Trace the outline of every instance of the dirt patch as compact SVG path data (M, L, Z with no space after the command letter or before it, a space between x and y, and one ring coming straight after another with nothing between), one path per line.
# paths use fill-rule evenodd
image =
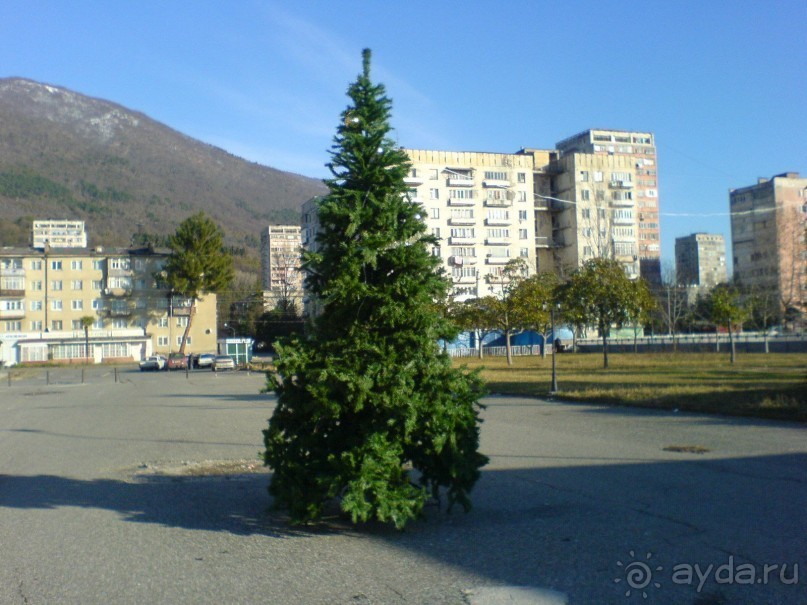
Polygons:
M686 453L703 454L711 451L710 449L703 446L695 445L671 445L663 448L664 451L667 451L679 453Z
M154 476L181 477L190 477L233 476L266 473L270 471L258 460L243 460L214 460L192 461L148 463L143 463L136 468L134 475L139 476L147 475Z

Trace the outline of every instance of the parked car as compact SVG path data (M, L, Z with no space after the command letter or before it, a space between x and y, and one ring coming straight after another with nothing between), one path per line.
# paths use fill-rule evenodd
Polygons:
M168 370L187 369L188 365L188 356L178 353L171 353L168 358L166 368Z
M150 356L139 362L139 366L141 371L157 371L165 369L167 362L166 358L161 355L153 355L155 356Z
M198 368L205 368L212 367L216 356L210 353L204 353L193 356L193 367Z
M232 357L225 355L216 356L212 365L212 371L216 372L220 370L235 370L235 363Z

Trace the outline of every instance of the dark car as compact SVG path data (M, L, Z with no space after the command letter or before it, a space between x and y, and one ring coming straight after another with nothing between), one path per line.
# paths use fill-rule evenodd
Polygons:
M179 370L188 368L188 357L185 355L177 353L173 353L169 355L166 366L166 370Z

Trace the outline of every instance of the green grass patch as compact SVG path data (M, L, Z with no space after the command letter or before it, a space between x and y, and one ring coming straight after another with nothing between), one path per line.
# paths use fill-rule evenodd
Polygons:
M734 365L730 364L727 353L680 353L657 354L609 353L609 369L603 369L601 354L558 354L556 361L558 389L555 399L573 402L631 406L802 421L807 421L807 354L739 354ZM551 384L551 356L542 357L515 357L513 366L508 367L504 357L490 357L482 360L465 358L456 360L456 364L480 370L491 392L504 394L543 397L548 396Z

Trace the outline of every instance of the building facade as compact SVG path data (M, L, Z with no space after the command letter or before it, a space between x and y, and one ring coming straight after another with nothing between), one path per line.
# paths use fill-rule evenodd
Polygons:
M522 259L533 273L536 265L535 222L533 196L534 156L525 154L438 151L405 149L413 167L404 181L410 186L409 197L424 207L426 212L424 219L430 232L441 241L431 252L441 259L446 275L453 281L452 294L458 300L500 294L502 272L506 264L513 259Z
M160 271L168 255L168 250L159 252L152 249L54 248L46 245L41 251L33 248L0 248L0 360L7 365L53 361L69 362L137 361L155 352L166 355L179 350L185 327L193 313L186 353L216 351L216 295L208 293L194 304L158 287L155 277ZM93 319L86 336L83 324L84 317Z
M275 308L283 301L293 302L298 312L302 310L303 298L303 278L300 270L302 243L300 226L292 225L269 225L261 233L261 281L263 293L264 310L269 311Z
M411 200L425 207L424 220L430 232L441 241L431 252L441 259L444 270L453 282L452 293L457 300L501 294L501 274L509 260L524 259L530 273L549 271L564 277L592 258L603 257L617 259L630 277L641 277L660 284L660 241L656 155L653 133L606 130L588 130L558 143L556 149L523 148L515 153L468 152L404 149L412 165L406 180ZM303 205L301 238L303 247L314 248L317 229L316 199Z
M31 246L36 249L42 249L47 245L54 248L86 248L88 244L84 221L70 220L55 220L50 219L46 220L33 220Z
M675 256L676 278L678 284L687 287L690 293L690 299L694 299L699 294L704 293L721 283L726 283L728 279L727 270L725 240L722 234L694 233L688 236L676 238L675 243Z
M630 273L632 264L639 267L636 273L652 284L661 283L659 205L657 156L653 133L602 129L589 129L557 143L561 173L566 175L558 178L558 197L570 196L576 204L586 202L582 197L586 195L603 196L591 208L599 215L604 213L607 220L604 230L599 219L590 228L597 233L592 243L580 245L599 249L600 256L610 248L610 255L622 262ZM635 263L628 262L628 257L635 257ZM582 240L591 239L583 235Z
M771 291L776 293L781 311L803 316L807 308L807 245L805 241L805 230L807 226L807 179L794 172L777 175L769 179L760 178L756 185L730 190L730 201L733 265L735 279L739 284L761 291Z

